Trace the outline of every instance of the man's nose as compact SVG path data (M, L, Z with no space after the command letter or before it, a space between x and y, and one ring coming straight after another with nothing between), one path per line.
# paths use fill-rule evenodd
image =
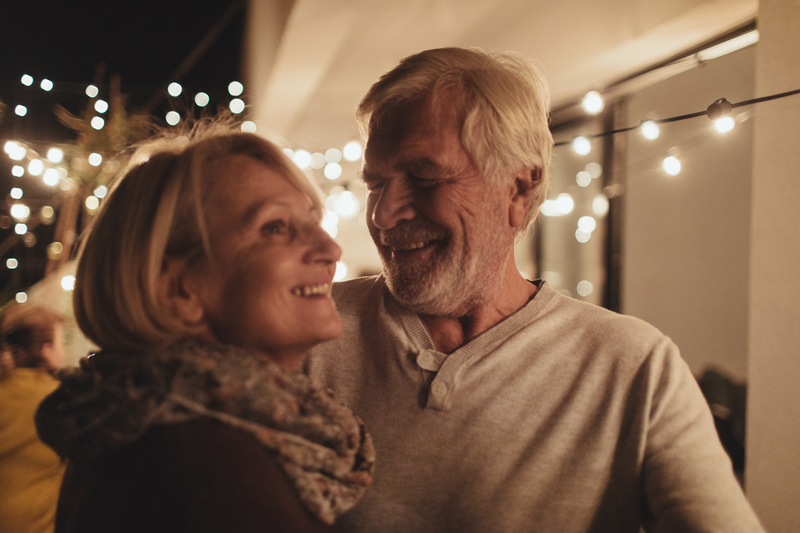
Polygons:
M385 230L394 227L400 220L411 220L417 215L417 211L414 205L412 192L410 187L401 178L387 179L379 190L371 193L377 195L372 212L372 220L374 225L379 229Z

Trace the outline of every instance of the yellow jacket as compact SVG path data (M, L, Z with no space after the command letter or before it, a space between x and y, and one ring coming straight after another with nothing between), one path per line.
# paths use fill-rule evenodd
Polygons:
M52 533L54 529L55 512L64 469L64 465L56 453L39 440L34 423L34 415L41 400L58 386L58 381L42 370L25 368L18 368L5 378L0 379L0 533Z

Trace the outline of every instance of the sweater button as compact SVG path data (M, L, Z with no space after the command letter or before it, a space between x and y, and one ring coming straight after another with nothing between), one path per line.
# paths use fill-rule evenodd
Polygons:
M431 387L431 392L434 397L438 398L442 398L447 394L448 390L446 385L440 382L434 382Z

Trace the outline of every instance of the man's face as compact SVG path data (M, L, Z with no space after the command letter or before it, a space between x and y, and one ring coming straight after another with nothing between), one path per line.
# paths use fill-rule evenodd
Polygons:
M402 304L419 313L440 316L464 316L481 303L502 274L513 249L514 229L509 225L508 208L510 197L502 186L490 186L462 147L459 136L460 125L456 112L445 103L434 112L428 100L382 117L378 130L371 132L365 152L363 176L368 189L367 210L368 228L381 257L389 289Z

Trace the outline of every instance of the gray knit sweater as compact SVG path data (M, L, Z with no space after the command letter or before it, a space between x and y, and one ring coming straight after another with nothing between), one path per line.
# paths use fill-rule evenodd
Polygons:
M364 278L335 285L333 294L346 328L341 338L318 346L306 357L305 368L315 383L333 389L337 398L362 417L373 436L378 460L373 485L359 504L337 522L337 531L379 532L607 532L670 531L759 532L763 530L736 482L731 465L716 436L712 418L696 382L670 339L648 324L561 295L545 283L526 306L448 356L436 351L420 318L393 301L380 278Z

